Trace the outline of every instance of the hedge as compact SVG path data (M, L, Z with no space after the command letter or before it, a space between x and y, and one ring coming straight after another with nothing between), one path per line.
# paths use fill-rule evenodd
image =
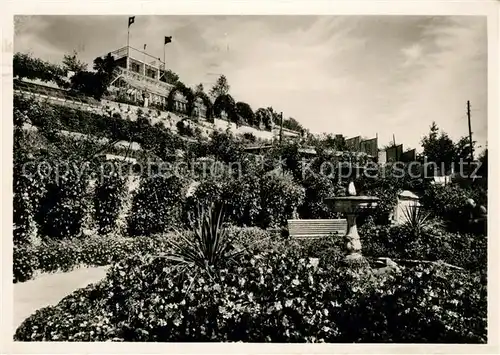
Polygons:
M150 256L138 256L122 261L111 268L106 279L97 285L78 291L67 297L56 306L40 310L26 320L16 331L15 341L133 341L152 342L167 341L182 342L187 341L216 342L227 341L264 342L417 343L486 343L486 289L466 273L462 273L438 266L429 267L403 268L400 274L376 276L364 269L354 273L351 269L338 268L335 273L315 266L297 252L290 250L286 253L274 251L247 255L242 258L238 267L220 270L215 280L196 268L181 269L171 265L167 259Z
M156 253L166 248L167 242L172 235L137 238L91 236L80 239L68 239L60 241L48 240L37 246L28 245L20 246L14 246L13 265L14 282L23 282L28 280L38 273L50 273L60 271L66 272L80 266L104 266L109 265L137 253Z

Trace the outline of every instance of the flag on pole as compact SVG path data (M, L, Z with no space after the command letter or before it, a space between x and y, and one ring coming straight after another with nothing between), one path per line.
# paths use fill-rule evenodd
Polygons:
M131 16L132 17L129 17L128 21L128 25L130 28L131 24L133 24L135 21L135 16Z
M172 36L165 36L165 38L164 45L165 45L172 42Z

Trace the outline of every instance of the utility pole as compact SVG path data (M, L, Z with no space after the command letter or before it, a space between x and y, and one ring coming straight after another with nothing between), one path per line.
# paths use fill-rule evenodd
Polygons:
M280 125L279 140L280 144L282 143L283 127L283 112L281 112L280 115Z
M471 118L470 101L467 101L467 108L468 126L469 131L470 147L470 157L471 163L474 159L473 144L471 126Z

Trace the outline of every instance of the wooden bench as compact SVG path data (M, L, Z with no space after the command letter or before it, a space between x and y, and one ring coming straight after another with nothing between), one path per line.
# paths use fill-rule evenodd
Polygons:
M347 231L347 223L346 219L296 219L292 220L288 220L288 231L290 237L298 239L309 239L325 237L332 235L345 235Z

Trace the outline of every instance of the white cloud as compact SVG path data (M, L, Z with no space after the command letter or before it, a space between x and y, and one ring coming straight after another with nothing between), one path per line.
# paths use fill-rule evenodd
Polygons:
M403 64L404 67L410 66L420 59L423 53L423 49L421 45L417 43L415 43L410 46L403 48L402 51L406 58L405 62Z

